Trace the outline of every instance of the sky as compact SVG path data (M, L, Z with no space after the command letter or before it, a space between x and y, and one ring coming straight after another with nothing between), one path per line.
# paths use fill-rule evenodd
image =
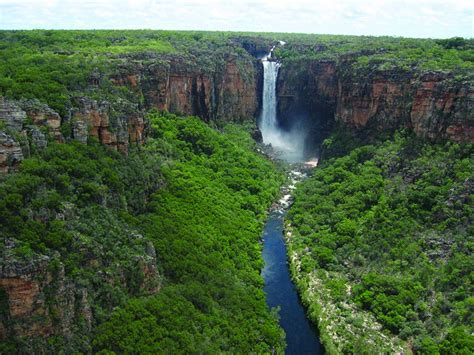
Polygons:
M245 31L266 32L292 32L330 34L375 35L388 35L410 37L446 38L455 36L474 37L474 0L272 0L226 0L79 0L0 0L0 29L159 29Z

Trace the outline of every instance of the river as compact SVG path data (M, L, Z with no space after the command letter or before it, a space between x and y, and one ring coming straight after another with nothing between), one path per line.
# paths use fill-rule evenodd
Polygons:
M280 128L277 118L277 84L278 74L281 63L274 58L273 51L277 45L285 45L280 41L262 58L263 74L262 109L259 121L259 128L262 133L263 141L281 159L291 164L292 169L289 176L290 185L283 187L283 198L274 206L264 229L263 242L263 256L265 263L262 273L265 283L264 290L266 294L267 303L270 308L279 307L280 323L286 334L287 349L285 354L323 354L324 350L321 345L315 328L306 317L305 309L300 302L296 289L291 279L287 261L286 247L283 236L284 217L291 200L291 193L296 183L304 178L307 170L317 166L317 158L302 164L306 160L304 143L307 132L298 129L285 131Z
M273 209L265 225L263 237L263 257L265 264L262 273L265 283L264 290L266 294L267 303L270 308L279 307L280 323L286 334L286 341L287 343L286 354L324 354L324 350L319 340L318 333L316 329L306 316L306 311L304 307L301 303L294 284L291 279L287 258L286 247L283 234L284 222L284 218L289 202L291 189L284 196L277 206ZM300 177L302 176L298 171L294 172Z

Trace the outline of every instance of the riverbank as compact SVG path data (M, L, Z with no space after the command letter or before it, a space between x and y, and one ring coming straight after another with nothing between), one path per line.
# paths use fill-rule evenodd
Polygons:
M306 267L303 263L303 253L298 253L292 240L297 232L289 221L285 221L284 233L287 250L291 276L303 304L307 310L307 316L318 328L320 340L329 355L342 353L342 349L353 346L353 351L357 352L359 344L351 341L355 339L355 334L363 334L364 344L366 350L368 345L373 345L373 352L379 352L382 348L384 353L401 354L405 352L400 339L382 334L382 326L370 313L358 309L352 304L340 301L334 291L334 284L344 275L337 273L331 273L323 269L313 269L310 273L303 271ZM348 285L347 289L337 290L349 295L351 290ZM310 247L306 247L305 252L310 252Z
M293 237L298 233L292 226L289 220L285 219L283 232L287 253L288 263L292 281L296 288L300 299L305 309L307 317L318 330L319 339L327 354L340 354L342 349L341 343L347 348L349 342L354 339L351 335L361 330L364 335L374 343L374 349L383 349L390 353L403 353L403 348L399 339L387 336L381 332L382 327L370 313L358 309L352 304L337 301L333 296L334 292L332 282L334 276L325 270L314 268L310 273L302 271L308 267L302 264L304 253L311 253L310 244L302 252L298 252L295 246ZM295 164L295 168L289 172L290 184L282 189L284 193L280 201L286 214L294 199L293 193L296 188L297 183L304 181L310 173L318 164L318 158L301 164ZM349 294L351 290L349 288L341 291ZM333 280L339 280L342 276L338 274ZM351 344L356 352L358 344Z
M386 141L353 149L343 157L327 160L294 192L295 200L288 213L287 236L294 277L304 301L310 308L310 316L320 327L323 340L334 353L430 353L454 354L471 353L474 346L470 318L470 281L472 233L472 214L469 197L472 193L473 149L472 145L449 142L434 143L420 140L412 135L400 133Z

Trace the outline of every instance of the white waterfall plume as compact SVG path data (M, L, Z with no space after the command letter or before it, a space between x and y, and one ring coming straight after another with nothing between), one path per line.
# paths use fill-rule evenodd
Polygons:
M281 64L278 62L272 59L272 54L274 47L273 47L269 54L262 59L262 62L264 70L263 89L262 108L260 127L265 143L270 144L272 143L271 137L273 133L278 132L278 125L276 115L276 107L277 103L276 98L276 86L279 68Z
M277 119L277 85L278 73L281 63L273 58L274 46L268 54L262 58L263 69L263 86L262 109L260 120L260 128L263 138L264 144L271 144L278 154L287 160L295 162L303 160L304 140L305 135L298 130L294 129L290 132L284 131L279 127ZM284 42L280 41L280 45L284 45Z

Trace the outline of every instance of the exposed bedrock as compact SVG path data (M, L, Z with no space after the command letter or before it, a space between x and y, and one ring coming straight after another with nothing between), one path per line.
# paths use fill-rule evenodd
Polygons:
M282 63L278 85L278 115L282 126L287 128L300 122L309 126L312 139L318 142L330 131L335 122L353 131L373 136L383 133L388 133L403 127L411 129L419 136L434 139L450 139L454 141L465 141L474 142L474 90L469 81L456 80L451 74L438 72L427 72L423 73L392 70L370 72L365 75L351 70L350 62L339 62L323 60L308 60L304 61Z
M258 101L257 69L254 60L248 56L242 56L228 55L222 63L214 63L217 68L209 70L176 58L162 65L137 63L130 62L118 69L118 73L113 75L111 79L115 85L129 87L144 98L144 105L146 109L154 108L187 115L198 115L206 121L214 120L241 121L255 117L258 107Z
M100 245L86 245L78 239L73 242L84 262L83 271L96 273L97 283L87 281L79 275L72 276L65 271L65 267L59 254L49 255L34 254L27 257L18 254L17 241L6 239L0 255L0 341L14 338L23 340L23 349L30 349L32 353L36 349L49 349L45 339L54 334L75 342L84 340L73 339L75 334L88 334L96 322L92 308L93 304L98 305L109 312L116 306L113 299L103 298L102 294L108 286L117 290L132 289L137 294L152 294L158 292L161 286L161 277L157 270L155 249L151 243L146 241L139 235L133 233L128 237L125 233L123 243L130 243L129 239L139 240L134 254L117 257L113 267L110 267L108 251ZM140 275L140 283L133 283L133 275Z

